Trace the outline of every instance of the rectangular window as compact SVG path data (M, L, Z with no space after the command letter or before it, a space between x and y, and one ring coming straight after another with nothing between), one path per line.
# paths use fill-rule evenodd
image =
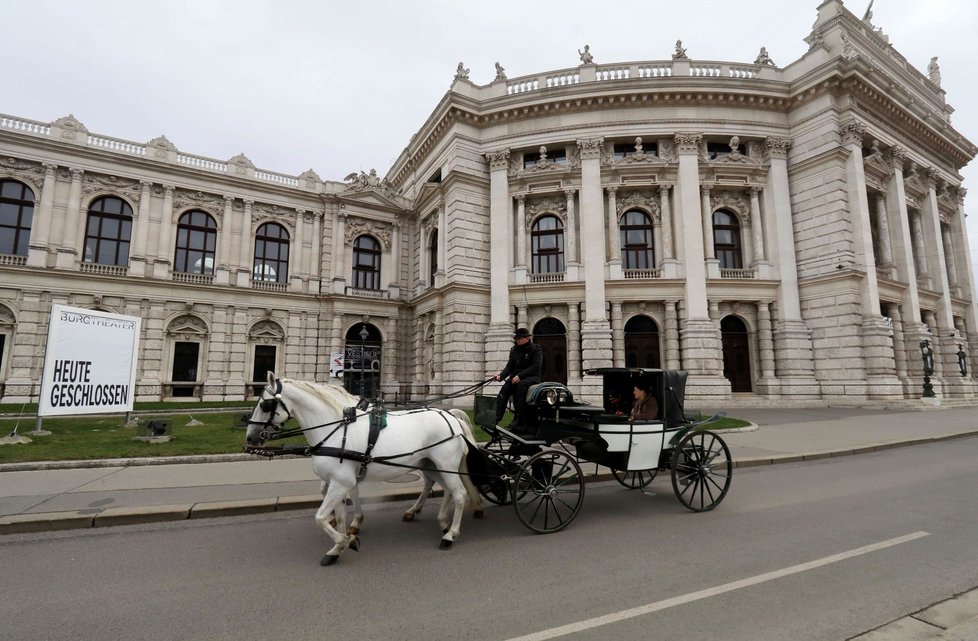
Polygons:
M255 396L259 396L262 392L268 371L275 371L276 367L276 347L267 345L256 345L254 350L253 371L252 382L257 383L252 387L252 391Z
M184 382L197 382L200 343L193 342L177 342L174 346L172 377L173 383ZM177 397L194 397L195 386L191 385L180 385L174 384L172 390L172 396Z

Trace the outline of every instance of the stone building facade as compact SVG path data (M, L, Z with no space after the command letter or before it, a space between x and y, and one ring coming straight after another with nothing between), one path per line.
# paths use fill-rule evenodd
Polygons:
M59 303L143 317L136 398L248 398L267 368L295 378L339 381L355 392L414 399L476 383L501 368L515 326L527 326L546 350L545 377L566 382L582 398L595 399L598 389L588 369L615 364L690 370L689 396L705 402L757 397L764 402L888 402L920 396L922 340L934 349L934 385L942 397L974 398L978 393L972 358L978 354L975 287L964 218L960 170L978 151L952 125L937 69L921 74L892 47L879 29L848 12L838 0L822 2L803 57L784 67L776 67L764 49L753 64L694 60L678 42L671 60L602 64L585 48L578 66L510 80L498 63L494 82L476 86L461 63L452 86L385 176L361 172L340 181L322 180L312 169L296 177L258 169L243 155L224 161L183 153L162 136L143 144L92 133L71 116L47 123L0 115L0 377L4 402L37 399L50 304Z

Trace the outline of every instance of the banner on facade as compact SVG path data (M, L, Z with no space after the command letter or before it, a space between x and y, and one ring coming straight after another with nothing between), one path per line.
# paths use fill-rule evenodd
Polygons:
M334 377L338 378L341 377L344 367L344 352L332 352L330 360L330 378Z
M141 318L52 304L38 412L38 416L122 412L132 411L134 401L136 367Z

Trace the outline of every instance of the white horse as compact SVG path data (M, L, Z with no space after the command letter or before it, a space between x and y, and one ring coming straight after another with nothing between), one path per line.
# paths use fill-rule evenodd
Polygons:
M366 465L364 477L360 478L361 464L356 458L367 451L370 414L358 411L352 421L344 426L344 409L355 405L358 399L339 387L289 379L278 379L269 371L268 381L250 418L246 437L248 445L260 445L290 418L296 418L310 446L319 448L313 455L314 472L328 485L323 501L316 514L316 522L335 543L321 561L322 566L336 563L340 553L348 547L358 548L358 535L363 513L356 514L350 530L345 533L345 497L350 494L359 513L358 484L360 480L388 480L404 474L405 467L422 470L426 477L426 488L412 510L418 510L434 478L445 488L445 497L437 518L443 530L441 549L450 549L458 535L467 494L475 506L481 506L481 499L468 477L465 459L468 447L465 441L474 442L471 425L465 413L459 410L444 411L436 409L396 411L387 413L387 426L381 430L369 455L372 460ZM447 518L449 506L455 506L451 521ZM329 522L335 516L336 528ZM341 459L340 450L347 452Z

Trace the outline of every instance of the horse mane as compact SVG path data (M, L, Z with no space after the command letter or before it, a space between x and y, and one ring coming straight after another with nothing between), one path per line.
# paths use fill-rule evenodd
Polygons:
M356 405L358 399L341 387L308 381L288 379L284 378L280 380L284 383L288 383L324 402L341 417L345 408Z

